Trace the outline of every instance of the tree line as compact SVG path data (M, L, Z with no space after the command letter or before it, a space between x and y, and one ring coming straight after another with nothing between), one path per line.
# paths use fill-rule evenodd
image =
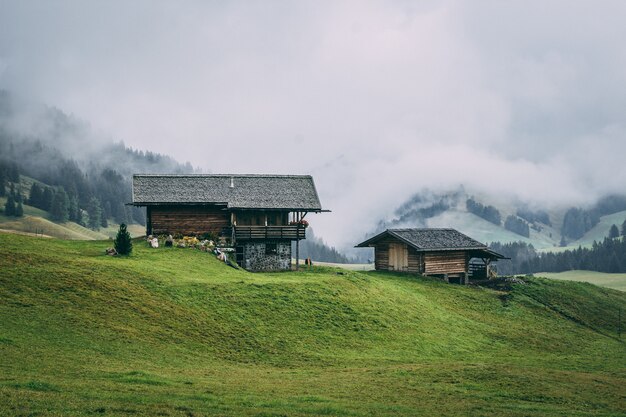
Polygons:
M504 275L524 274L542 272L561 272L571 270L587 270L611 273L619 273L626 272L626 220L622 225L621 236L617 226L613 224L608 236L599 242L594 241L590 248L579 247L576 249L559 252L537 252L533 245L522 242L503 243L495 242L490 245L493 250L512 259L498 261L497 268L499 274Z

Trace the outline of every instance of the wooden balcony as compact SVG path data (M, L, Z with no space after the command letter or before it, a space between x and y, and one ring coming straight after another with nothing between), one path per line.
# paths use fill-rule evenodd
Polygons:
M234 232L234 236L236 240L246 240L265 239L269 240L273 239L277 240L281 239L292 240L301 240L306 238L305 232L306 228L301 225L285 225L283 226L233 226Z

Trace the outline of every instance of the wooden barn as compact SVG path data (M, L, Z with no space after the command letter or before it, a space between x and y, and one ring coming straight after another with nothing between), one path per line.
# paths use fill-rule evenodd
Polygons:
M307 222L305 218L308 213L323 212L312 176L301 175L133 175L132 205L146 206L146 235L179 234L187 236L200 236L209 234L220 238L225 245L234 248L238 265L250 270L267 270L290 269L292 256L291 242L305 239Z
M375 269L380 270L399 271L439 277L452 282L467 283L469 279L484 279L491 276L490 263L506 257L491 250L485 245L453 229L444 229L426 228L424 229L389 229L357 245L356 247L373 247L375 251Z

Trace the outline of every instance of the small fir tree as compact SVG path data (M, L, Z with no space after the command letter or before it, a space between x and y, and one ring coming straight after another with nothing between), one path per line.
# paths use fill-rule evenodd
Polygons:
M621 234L622 236L626 236L626 220L622 223L621 230Z
M4 170L2 166L0 166L0 197L2 197L6 195L6 190L5 186L6 180L6 176Z
M41 199L41 203L39 208L46 211L50 211L51 209L53 197L53 192L51 188L49 187L45 187L42 193Z
M15 214L16 209L15 200L13 194L14 193L10 193L5 204L5 208L4 213L7 216L14 216Z
M18 202L15 211L15 216L18 217L22 217L24 213L22 201Z
M69 217L69 200L67 194L62 188L55 192L53 197L51 206L50 213L52 220L60 222L64 222L68 221Z
M613 224L610 229L609 232L609 238L613 239L619 237L619 231L616 225L614 224Z
M123 255L129 255L132 251L132 243L130 234L127 230L126 224L122 223L119 227L116 237L114 241L114 247L118 254Z
M41 208L42 204L43 191L41 187L36 183L33 183L30 190L29 194L28 203L29 205L34 207Z
M97 197L93 196L90 200L87 209L88 217L89 217L88 221L88 225L91 229L95 230L99 230L101 223L102 211L100 203Z

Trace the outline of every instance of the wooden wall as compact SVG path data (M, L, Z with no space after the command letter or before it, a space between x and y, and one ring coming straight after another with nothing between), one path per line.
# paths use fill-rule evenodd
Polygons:
M377 242L375 248L375 270L389 270L389 243L398 241L396 239L390 238L385 238Z
M416 251L413 247L409 247L408 252L408 272L417 273L424 273L424 254Z
M424 254L425 274L454 274L467 272L467 253L464 251L443 251L439 252L428 252Z
M450 274L459 274L467 272L468 254L464 251L419 252L412 247L408 247L407 255L408 257L406 272L437 275ZM389 237L382 239L376 243L375 250L375 268L378 270L393 270L393 262L390 258L390 243L399 243L397 239Z
M209 232L214 233L220 233L224 227L230 226L230 214L218 208L207 206L153 206L148 209L149 223L152 228L151 233L156 235L169 233L173 234L180 233L184 235L198 235Z

